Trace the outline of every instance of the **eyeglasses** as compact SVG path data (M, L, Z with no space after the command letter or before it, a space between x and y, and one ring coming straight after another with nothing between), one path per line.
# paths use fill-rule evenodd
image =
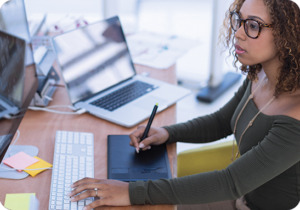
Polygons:
M250 19L241 19L238 13L234 12L231 12L230 15L231 16L230 19L232 29L236 32L241 26L242 25L244 25L244 29L247 36L251 38L256 39L260 36L261 31L263 27L272 28L275 26L272 24L264 24L254 19L248 18Z

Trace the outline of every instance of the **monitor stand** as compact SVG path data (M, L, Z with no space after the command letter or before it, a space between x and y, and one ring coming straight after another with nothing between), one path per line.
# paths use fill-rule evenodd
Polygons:
M221 84L216 87L212 87L208 86L200 90L198 94L197 95L197 99L201 101L210 103L214 101L225 92L232 86L237 82L240 80L241 76L242 75L231 72L227 72L229 73L225 74L224 78L221 82Z
M34 146L22 145L14 145L9 147L3 159L4 160L9 157L14 155L22 151L23 152L33 157L33 156L37 156L39 150L38 148ZM7 166L2 162L0 165L0 180L1 178L8 179L23 179L30 175L29 174L23 171L21 172L16 171L18 170L5 170L8 169L12 169L11 167Z

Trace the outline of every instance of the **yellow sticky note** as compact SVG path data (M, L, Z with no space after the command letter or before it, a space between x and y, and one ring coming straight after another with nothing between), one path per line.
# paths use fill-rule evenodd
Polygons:
M30 169L45 168L51 168L52 166L53 165L36 156L34 158L38 159L40 161L38 162L33 164L27 167L26 169ZM43 171L47 170L48 169L44 169L42 170L23 170L27 173L33 177L35 177L35 176Z
M20 193L18 194L6 194L5 202L4 206L9 209L14 210L29 210L30 206L30 199L33 194L35 197L35 193Z

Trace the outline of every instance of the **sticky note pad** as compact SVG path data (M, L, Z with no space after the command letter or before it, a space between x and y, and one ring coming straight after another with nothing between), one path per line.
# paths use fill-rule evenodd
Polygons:
M3 163L13 168L25 168L39 161L39 160L35 158L30 156L27 154L23 152L20 152L8 158L4 160L3 159ZM17 170L20 172L23 170Z
M4 206L9 209L16 210L29 210L30 206L30 204L31 196L34 195L35 197L35 193L20 193L18 194L6 194L6 196Z
M26 167L26 169L30 169L45 168L49 168L53 166L51 164L36 156L34 158L38 159L40 161L38 162L33 164L28 167ZM43 171L47 170L48 169L45 169L41 170L23 170L27 173L33 177L42 172Z

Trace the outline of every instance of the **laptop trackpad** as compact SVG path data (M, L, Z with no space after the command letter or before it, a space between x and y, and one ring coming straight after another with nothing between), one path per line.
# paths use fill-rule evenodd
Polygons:
M134 104L134 106L135 106L146 109L147 110L152 110L155 104L158 103L158 106L161 107L167 106L167 101L157 97L151 96L149 96L144 99Z

